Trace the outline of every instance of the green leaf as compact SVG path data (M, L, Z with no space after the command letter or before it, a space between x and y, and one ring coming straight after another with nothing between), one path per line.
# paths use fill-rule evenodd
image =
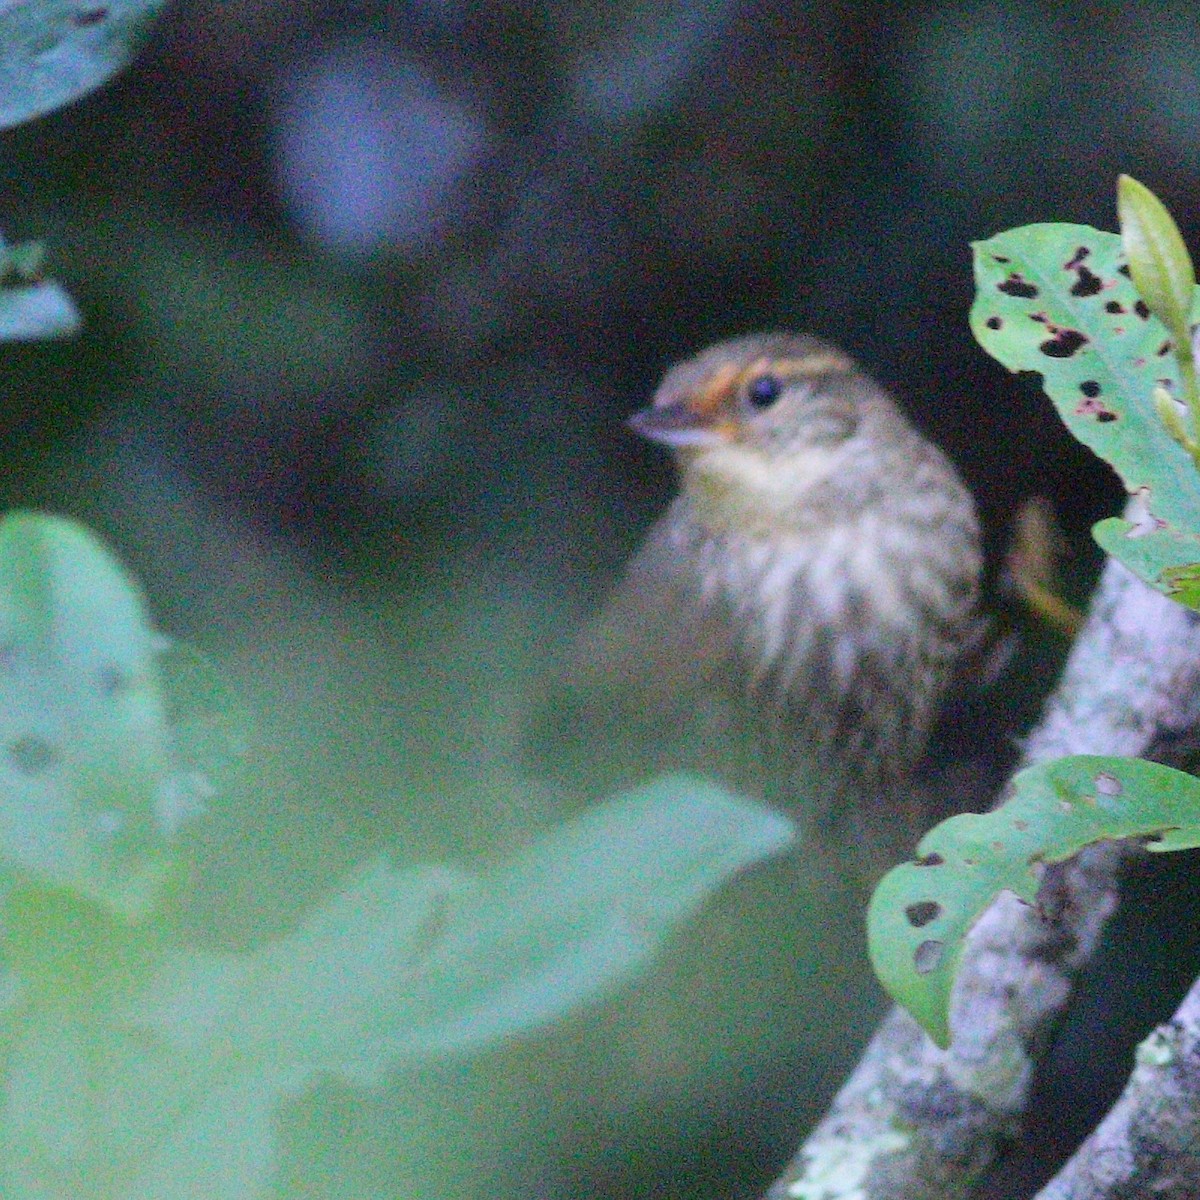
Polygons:
M78 892L130 917L144 915L170 874L169 832L162 810L172 802L161 790L172 777L168 724L157 672L158 639L148 621L139 592L107 550L85 528L62 518L19 512L0 520L0 809L0 870Z
M40 340L72 336L79 332L82 323L78 311L70 297L60 285L52 281L44 281L36 284L0 287L0 342Z
M1118 182L1118 209L1123 247L1134 284L1154 315L1164 324L1178 344L1185 345L1190 341L1189 322L1196 282L1192 260L1177 226L1162 202L1145 186L1128 176L1121 175Z
M81 322L78 311L65 291L55 282L43 279L41 273L44 249L41 243L32 242L9 246L0 238L0 341L19 341L54 338L73 335L78 332Z
M212 1020L192 1021L178 993L210 1000L220 992L229 1041L280 1068L302 1063L358 1071L364 1062L470 1050L551 1020L641 969L670 931L735 871L786 846L792 832L788 821L698 778L673 775L599 806L570 824L546 835L514 860L475 879L441 866L396 870L380 863L367 868L288 938L250 958L188 959L177 982L160 982L172 998L163 1005L183 1043L199 1028L212 1033Z
M1137 521L1105 521L1095 529L1102 546L1156 589L1181 598L1191 593L1178 587L1176 571L1200 561L1200 479L1190 457L1160 418L1153 395L1157 385L1178 397L1179 377L1172 338L1143 302L1126 273L1120 236L1077 225L1041 224L1015 229L974 245L977 296L971 313L971 328L983 348L1010 370L1037 372L1063 420L1075 436L1113 466L1147 513ZM1150 541L1143 534L1162 532Z
M43 115L74 101L103 84L131 60L144 40L151 22L164 5L164 0L11 0L0 9L0 128L6 128Z
M4 1168L0 1191L55 1200L168 1200L191 1194L214 1200L252 1200L268 1189L278 1158L273 1118L281 1102L323 1071L360 1083L377 1081L388 1068L427 1062L431 1057L479 1050L553 1020L641 970L671 930L736 870L783 847L792 835L788 821L697 778L670 777L607 802L479 877L436 865L399 870L380 862L366 867L290 934L248 954L220 954L149 947L156 959L148 965L126 952L127 966L56 991L48 1003L27 1002L20 1019L9 1021L3 1098ZM100 933L102 961L116 958Z
M876 887L868 912L869 949L874 970L889 993L912 1014L940 1047L949 1044L949 1002L969 929L999 894L1008 890L1027 902L1034 902L1045 864L1062 861L1097 841L1134 837L1149 838L1152 851L1178 850L1200 846L1200 780L1181 772L1142 760L1078 755L1030 768L1015 776L1013 797L992 813L959 815L938 825L918 844L916 860L891 870Z

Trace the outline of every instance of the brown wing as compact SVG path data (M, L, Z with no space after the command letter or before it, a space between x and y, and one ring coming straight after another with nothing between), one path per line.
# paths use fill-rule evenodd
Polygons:
M719 599L703 596L698 573L684 565L691 560L679 543L680 529L670 510L652 529L602 609L575 637L560 668L549 678L531 723L527 759L538 771L568 778L593 795L667 769L701 770L715 774L735 786L752 787L756 768L740 710L728 684L731 656L729 615Z

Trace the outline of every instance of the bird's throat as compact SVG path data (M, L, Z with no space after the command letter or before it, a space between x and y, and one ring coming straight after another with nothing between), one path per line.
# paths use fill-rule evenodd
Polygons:
M696 520L714 534L770 538L802 533L828 519L814 495L833 478L838 466L836 453L821 447L813 447L782 457L770 457L738 445L726 445L682 458L683 490Z

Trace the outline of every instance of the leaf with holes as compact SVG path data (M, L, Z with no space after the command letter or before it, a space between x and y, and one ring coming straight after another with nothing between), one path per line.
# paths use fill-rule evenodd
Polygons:
M71 102L100 86L130 61L145 38L150 23L164 6L166 0L12 0L0 5L0 129L39 117Z
M971 315L972 330L983 348L1010 370L1037 372L1063 420L1075 436L1116 469L1127 488L1147 510L1145 518L1136 522L1118 518L1100 523L1094 531L1100 545L1156 589L1185 601L1193 592L1178 585L1179 573L1200 565L1200 479L1187 452L1173 439L1156 409L1153 394L1157 384L1178 395L1178 370L1169 333L1139 297L1127 271L1119 235L1077 225L1039 224L1011 230L974 245L977 294ZM1158 531L1165 535L1148 542L1140 535Z
M1030 904L1035 900L1045 864L1064 860L1098 841L1135 837L1148 838L1151 851L1179 850L1200 846L1200 779L1158 764L1132 759L1077 755L1032 767L1014 777L1014 795L993 813L959 815L938 825L919 842L916 861L897 866L879 882L868 912L869 948L874 971L893 998L911 1013L939 1046L948 1045L950 1000L969 929L998 895L1008 890Z

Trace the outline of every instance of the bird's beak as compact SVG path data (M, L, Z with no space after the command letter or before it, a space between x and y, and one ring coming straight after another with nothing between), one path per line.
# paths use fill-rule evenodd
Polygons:
M728 422L714 422L710 416L698 412L686 403L676 402L666 405L648 407L633 414L627 421L627 426L641 436L674 449L716 447L728 442L732 432Z

